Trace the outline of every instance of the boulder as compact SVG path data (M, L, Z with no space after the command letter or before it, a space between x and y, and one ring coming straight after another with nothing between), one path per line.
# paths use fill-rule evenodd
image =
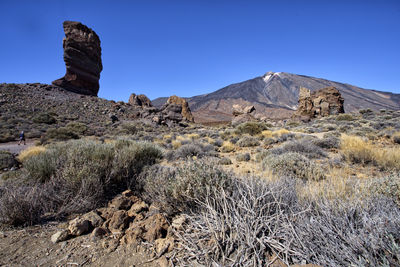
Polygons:
M66 66L66 72L65 76L52 82L55 85L70 91L81 94L97 96L99 89L99 85L100 73L103 67L102 65L101 54L100 40L97 34L91 29L79 22L69 21L64 21L63 26L65 34L65 38L63 39L64 59Z
M137 216L140 213L144 211L147 211L149 207L144 201L140 201L142 202L138 202L132 205L128 212L128 216L133 217Z
M90 222L90 225L92 229L100 226L103 224L104 220L96 211L91 211L81 216L81 219L86 220Z
M152 104L150 100L147 96L143 94L137 95L133 93L132 93L129 98L129 104L134 105L132 106L148 107L152 107Z
M71 235L78 236L85 234L89 231L90 226L90 222L87 220L79 217L69 222L68 230L70 231Z
M344 112L344 108L343 104L344 100L341 95L339 91L334 87L329 87L325 88L312 92L308 88L301 87L299 93L299 105L294 117L300 119L305 120L317 117L323 117L331 115L336 115Z
M70 236L70 231L65 229L66 230L59 231L52 235L51 238L52 243L56 243L61 242L67 240Z
M115 211L113 215L110 219L106 221L106 225L111 232L119 232L125 230L129 224L130 217L129 219L127 212L123 210L117 210L119 211Z
M194 118L192 114L188 104L186 100L183 98L173 95L174 96L170 96L167 101L167 105L168 105L172 104L181 106L181 114L183 119L189 122L194 122Z

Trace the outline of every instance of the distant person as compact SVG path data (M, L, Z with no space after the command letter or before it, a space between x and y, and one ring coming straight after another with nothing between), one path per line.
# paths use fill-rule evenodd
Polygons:
M19 136L19 141L18 145L20 145L22 142L22 140L25 146L26 144L26 143L24 131L21 131L20 135Z

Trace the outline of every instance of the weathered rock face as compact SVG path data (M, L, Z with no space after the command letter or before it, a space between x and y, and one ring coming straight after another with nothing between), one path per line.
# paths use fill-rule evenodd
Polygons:
M132 106L148 107L152 107L152 104L150 100L147 96L143 94L137 95L133 93L130 96L129 100L129 104L134 105Z
M167 105L177 105L181 106L181 114L184 120L191 122L194 122L194 118L192 114L188 104L186 100L182 98L175 95L174 95L170 97L169 98L167 101Z
M255 112L255 107L253 106L247 106L243 108L239 105L236 104L232 106L232 113L234 117L231 122L232 125L235 126L242 123L256 120L254 116L253 115L254 110Z
M296 112L295 117L313 118L339 114L340 113L344 113L344 109L343 104L344 100L341 95L339 91L334 87L329 87L318 90L311 93L308 89L301 87L299 94L299 103L298 108Z
M81 94L97 96L99 89L99 84L100 74L102 68L100 40L97 34L91 29L79 22L68 21L64 21L63 26L66 37L63 39L64 59L66 66L66 72L65 76L52 82L53 84L73 92Z
M236 104L232 106L232 112L233 116L237 116L245 114L249 114L255 111L255 107L253 105L249 106L247 106L243 108L240 105Z

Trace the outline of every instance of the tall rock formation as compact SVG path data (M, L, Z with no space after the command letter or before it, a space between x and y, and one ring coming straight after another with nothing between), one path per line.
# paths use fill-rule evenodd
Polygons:
M188 104L186 100L182 98L175 95L171 96L170 96L167 101L167 105L176 105L181 106L182 110L181 111L182 117L186 120L190 122L194 122L194 118L192 114Z
M335 115L340 113L344 113L344 109L343 105L344 101L339 91L334 87L329 87L325 88L312 92L306 88L301 87L299 93L299 103L298 108L295 114L295 117L305 117L309 118L322 117L331 115Z
M79 22L68 21L64 21L63 26L65 34L65 38L63 39L64 59L66 66L66 72L65 76L52 82L53 84L73 92L81 94L97 96L99 89L99 81L102 68L100 40L97 34L91 29Z

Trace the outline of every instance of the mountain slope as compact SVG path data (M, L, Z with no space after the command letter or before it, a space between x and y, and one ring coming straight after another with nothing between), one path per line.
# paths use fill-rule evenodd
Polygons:
M341 93L345 100L344 107L346 112L351 112L356 110L369 108L374 110L383 109L391 109L396 110L400 109L400 95L391 93L365 89L351 85L312 77L281 72L269 72L264 75L242 82L230 85L212 93L192 97L188 99L190 107L195 117L196 121L201 122L206 121L227 120L231 117L232 105L236 104L243 105L255 105L258 116L263 116L273 118L288 118L297 107L299 88L305 87L313 91L330 86L336 87ZM209 116L215 112L222 115L210 117Z

